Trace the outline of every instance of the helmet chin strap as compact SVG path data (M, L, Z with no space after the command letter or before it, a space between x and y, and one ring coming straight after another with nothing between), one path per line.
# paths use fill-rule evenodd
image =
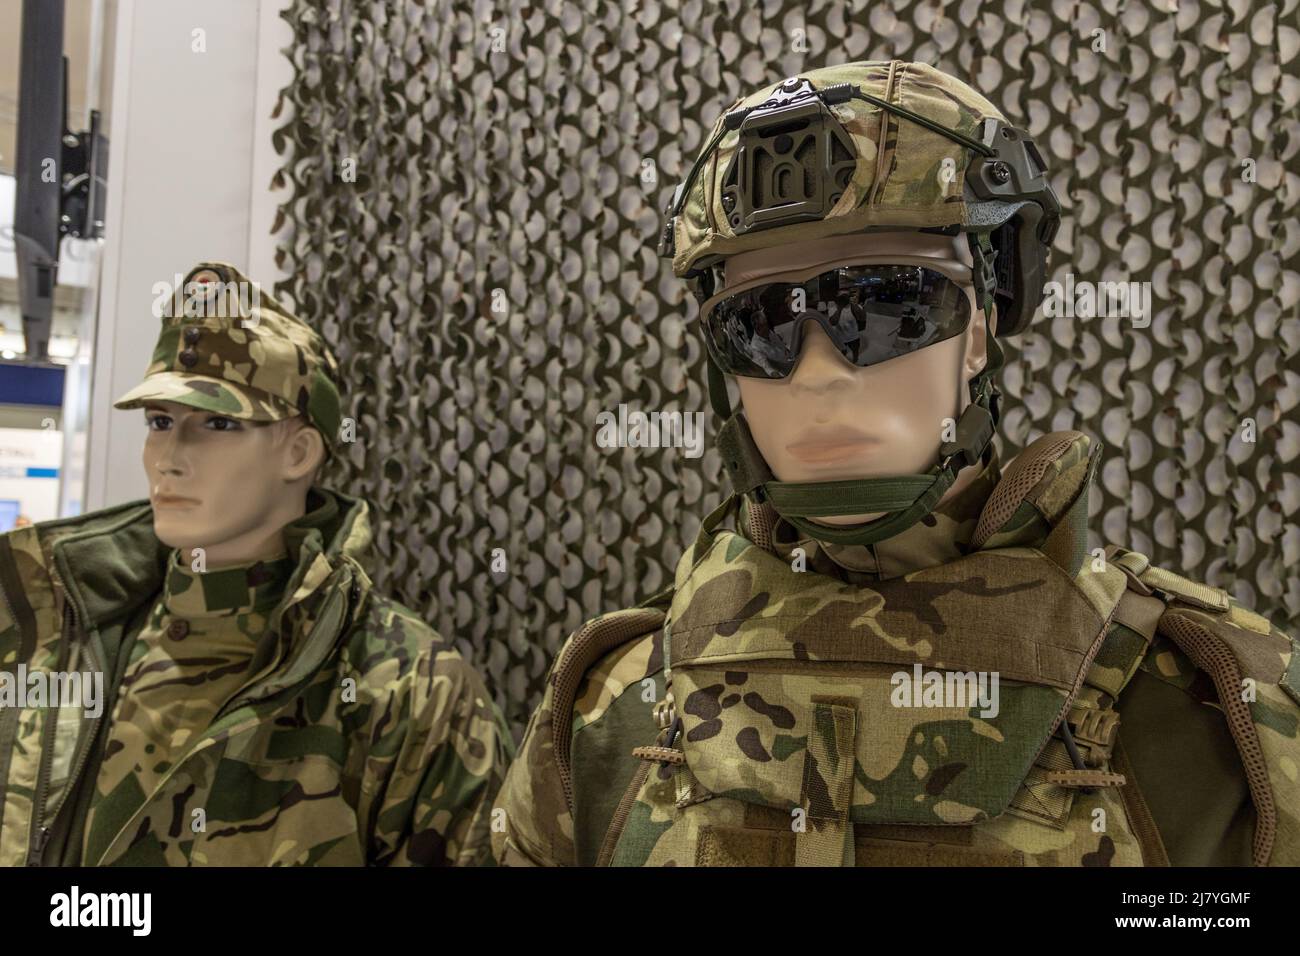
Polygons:
M998 418L1000 393L993 379L1005 360L1003 353L991 331L987 336L987 360L984 368L969 381L970 401L957 420L954 439L940 444L937 463L926 474L815 482L786 482L777 480L758 449L742 412L731 410L723 371L707 356L710 400L715 411L724 422L719 435L719 446L736 495L753 494L760 501L769 500L776 512L800 531L820 541L846 545L869 545L899 534L933 511L963 468L987 458ZM866 513L883 513L881 517L865 523L848 526L832 526L813 522L811 518L858 515ZM986 315L991 313L991 294L986 300Z

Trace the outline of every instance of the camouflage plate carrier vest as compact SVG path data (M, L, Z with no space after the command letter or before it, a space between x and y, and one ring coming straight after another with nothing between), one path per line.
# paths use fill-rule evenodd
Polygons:
M970 553L954 561L861 588L808 570L800 573L766 548L763 509L750 506L747 535L713 530L728 509L715 511L679 564L671 598L598 618L575 637L556 670L556 715L566 714L586 667L613 648L661 628L667 690L635 754L641 759L607 830L597 863L617 865L1146 865L1168 863L1140 795L1125 785L1125 757L1116 747L1117 703L1153 641L1167 641L1213 680L1255 804L1254 863L1297 862L1297 715L1300 692L1290 641L1220 591L1153 567L1141 554L1108 547L1104 561L1086 549L1087 491L1099 457L1084 435L1064 431L1044 436L1011 463L983 510ZM899 688L914 678L916 665L953 691L980 674L999 676L997 709L949 696L900 707ZM555 760L569 795L569 727L555 728Z

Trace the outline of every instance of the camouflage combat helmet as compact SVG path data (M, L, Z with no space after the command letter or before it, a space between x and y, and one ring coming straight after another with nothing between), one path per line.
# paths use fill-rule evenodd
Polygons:
M163 305L161 332L144 380L114 403L118 409L140 408L150 402L171 401L241 420L271 422L301 414L321 433L328 454L339 435L341 416L337 361L319 334L231 264L204 261L191 270Z
M1060 204L1047 179L1046 163L1028 133L1011 126L993 105L970 86L926 64L893 60L855 62L807 71L737 100L715 123L703 150L672 195L658 248L702 304L723 287L720 267L727 257L741 252L851 233L908 230L966 236L974 258L974 289L988 316L996 315L996 338L1023 332L1041 301L1050 246L1060 222ZM938 463L928 474L848 481L787 483L776 480L754 442L742 414L731 410L722 370L706 349L711 404L724 423L718 441L736 494L755 494L802 531L835 543L866 544L895 535L931 511L963 468L989 455L1000 398L994 380L1003 358L995 337L989 337L987 367L970 382L971 403L958 419L955 440L941 444ZM807 518L877 512L885 516L861 526L838 528L812 524Z

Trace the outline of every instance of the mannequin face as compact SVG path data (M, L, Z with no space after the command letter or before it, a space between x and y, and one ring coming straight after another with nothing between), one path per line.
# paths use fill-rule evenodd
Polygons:
M213 414L171 401L147 404L144 411L148 432L143 457L154 513L154 531L163 544L180 549L184 558L192 560L191 549L202 548L207 569L276 557L284 552L283 527L304 514L306 494L325 453L320 434L298 417L286 421L261 424Z
M972 257L965 238L915 233L878 233L818 240L734 256L726 264L725 289L773 279L781 274L853 263L911 262L939 270L965 286L972 303L972 321L964 334L867 368L858 368L842 357L820 325L806 323L799 361L791 375L781 381L737 377L741 400L754 441L778 480L794 482L839 480L923 473L935 464L946 418L955 419L969 402L967 382L985 366L987 328L983 311L977 306L971 276ZM816 519L826 524L854 524L875 516L855 515ZM977 475L975 466L964 469L947 495L956 493Z

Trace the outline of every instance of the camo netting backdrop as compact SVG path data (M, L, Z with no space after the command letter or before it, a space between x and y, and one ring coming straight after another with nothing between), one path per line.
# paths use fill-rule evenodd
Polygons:
M1121 3L751 2L414 3L391 0L298 0L291 7L293 82L281 95L275 144L284 161L276 183L289 191L276 227L284 292L337 349L356 435L328 478L379 505L375 572L379 586L424 615L480 666L518 734L540 696L549 662L567 635L596 613L632 605L668 584L676 560L724 489L718 454L688 459L680 449L598 449L594 438L600 410L708 410L700 342L690 324L697 306L653 251L663 208L717 113L743 94L804 69L857 59L922 59L973 83L1044 148L1065 213L1053 255L1054 279L1150 281L1154 315L1149 329L1118 319L1042 319L1010 348L1002 439L1013 449L1052 429L1081 428L1106 445L1100 492L1093 501L1097 540L1137 548L1171 569L1227 588L1284 627L1300 619L1300 431L1295 410L1300 397L1300 234L1296 151L1300 150L1297 3Z

